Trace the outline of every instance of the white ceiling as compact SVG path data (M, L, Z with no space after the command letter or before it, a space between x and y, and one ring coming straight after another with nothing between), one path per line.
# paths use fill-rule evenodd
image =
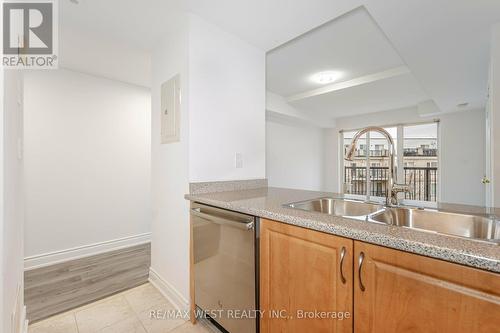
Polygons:
M76 4L68 0L61 0L59 10L61 31L67 27L76 31L80 30L90 34L112 40L116 43L125 43L140 49L148 50L154 47L155 43L168 27L168 23L172 15L175 15L180 7L178 0L83 0L77 0L80 4Z
M363 4L364 0L185 0L187 9L233 33L252 44L266 51L272 49L353 9Z
M152 49L167 27L170 20L181 11L188 11L194 13L266 51L284 43L289 40L326 22L360 5L363 1L357 0L343 0L339 1L321 0L199 0L109 0L102 1L94 0L79 0L78 6L69 0L60 0L60 24L79 28L100 35L104 34L119 40L126 41L142 48Z
M469 102L471 107L483 106L486 94L489 53L490 29L492 24L500 21L500 1L492 0L337 0L165 0L81 0L81 5L74 5L68 0L61 0L60 4L61 28L68 26L132 45L137 48L152 49L156 42L169 27L169 23L175 16L178 10L188 10L232 33L262 49L268 51L359 6L364 5L428 96L444 111L453 111L458 103Z
M488 0L421 0L415 1L383 0L384 6L376 5L376 1L370 3L367 7L412 71L422 86L443 112L460 110L456 105L468 101L469 109L484 107L487 93L488 70L490 53L491 29L493 24L500 21L500 1Z

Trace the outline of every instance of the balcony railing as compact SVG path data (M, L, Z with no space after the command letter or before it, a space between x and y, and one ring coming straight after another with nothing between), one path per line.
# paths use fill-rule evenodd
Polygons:
M437 199L437 185L438 181L437 176L438 167L404 167L405 183L410 183L411 174L413 174L413 179L411 183L411 192L405 195L406 199L422 201L430 201L435 202ZM356 167L346 166L344 174L344 183L350 185L346 192L352 194L367 195L367 167ZM386 196L387 189L388 167L370 167L369 171L371 184L369 192L369 196L377 196L382 197Z
M404 148L404 153L403 151L404 156L415 157L421 156L426 157L437 157L437 149L433 148ZM389 149L376 149L374 150L372 149L369 151L370 157L385 157L389 156ZM366 149L356 149L354 157L366 157Z

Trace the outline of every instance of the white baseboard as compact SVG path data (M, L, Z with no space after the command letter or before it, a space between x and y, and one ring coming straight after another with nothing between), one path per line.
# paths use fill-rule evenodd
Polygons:
M47 266L59 263L77 259L120 249L151 242L151 232L142 234L131 236L113 240L97 243L87 245L54 252L27 257L24 260L24 267L25 271Z
M29 322L27 318L26 306L24 304L21 318L21 322L20 324L21 328L20 328L19 332L24 333L28 333L28 330Z
M165 280L152 268L150 268L149 277L149 282L156 287L177 310L182 311L190 311L190 304L188 300L177 290L169 283Z

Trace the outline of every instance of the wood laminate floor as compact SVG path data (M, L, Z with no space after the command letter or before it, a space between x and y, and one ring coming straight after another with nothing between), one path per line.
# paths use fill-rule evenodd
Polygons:
M150 244L148 243L66 262L31 270L25 272L25 302L27 309L27 318L31 323L66 311L134 287L146 283L148 279L150 263Z

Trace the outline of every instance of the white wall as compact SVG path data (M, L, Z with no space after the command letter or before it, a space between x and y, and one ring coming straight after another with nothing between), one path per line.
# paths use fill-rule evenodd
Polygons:
M338 192L342 192L341 188L341 184L339 184L340 174L339 158L343 158L339 154L339 134L338 129L334 128L330 129L324 129L324 143L325 147L324 152L324 190L326 191L340 193Z
M491 113L492 137L492 144L491 148L492 156L493 190L493 205L496 207L500 207L500 23L493 26L492 33L491 53L490 66L490 76L489 99Z
M25 242L25 253L28 257L142 234L150 232L150 91L145 88L66 70L51 71L35 71L26 73L25 87L26 223Z
M441 202L468 204L477 205L481 206L485 205L485 192L484 185L480 182L485 173L485 114L484 110L460 112L447 114L440 117L440 147L441 179L442 183Z
M2 73L1 80L3 84L2 91L2 113L0 119L0 154L2 161L0 168L1 174L0 181L1 195L0 212L0 252L1 256L0 273L0 289L1 331L12 333L21 332L23 321L22 309L24 305L23 296L23 232L24 226L23 173L23 164L21 152L17 149L22 146L23 129L22 88L22 76L18 71L8 70ZM11 317L15 311L15 321L13 328Z
M169 27L153 52L152 61L152 182L153 208L152 239L152 261L151 268L158 278L164 281L165 290L178 306L187 308L189 296L189 203L183 197L189 191L189 182L236 179L265 178L265 56L263 52L191 14L177 13L167 20ZM182 96L180 120L180 142L160 145L160 84L180 73ZM243 168L235 168L235 152L242 153L244 160Z
M325 140L323 129L317 127L300 125L291 123L287 123L276 119L268 119L266 122L266 176L270 186L277 187L294 188L310 190L323 190L324 186L324 144Z
M189 299L189 202L184 199L184 194L189 193L189 165L188 161L189 151L189 126L188 107L189 103L188 78L188 21L185 15L179 14L168 22L174 27L167 30L163 40L159 41L158 46L152 54L152 137L151 141L152 151L152 193L153 211L151 268L178 293L185 307ZM182 100L180 116L180 141L168 144L160 144L160 88L161 84L176 75L180 74Z
M190 18L189 45L189 58L190 130L190 178L191 182L222 180L256 179L265 177L265 52L210 24L193 14ZM235 168L235 153L241 153L243 157L243 168Z
M300 120L303 124L314 125L318 127L329 127L333 125L332 121L327 119L319 119L316 117L314 118L304 112L297 109L288 103L284 97L278 94L266 90L266 114L272 114L273 117L278 117L282 118Z

